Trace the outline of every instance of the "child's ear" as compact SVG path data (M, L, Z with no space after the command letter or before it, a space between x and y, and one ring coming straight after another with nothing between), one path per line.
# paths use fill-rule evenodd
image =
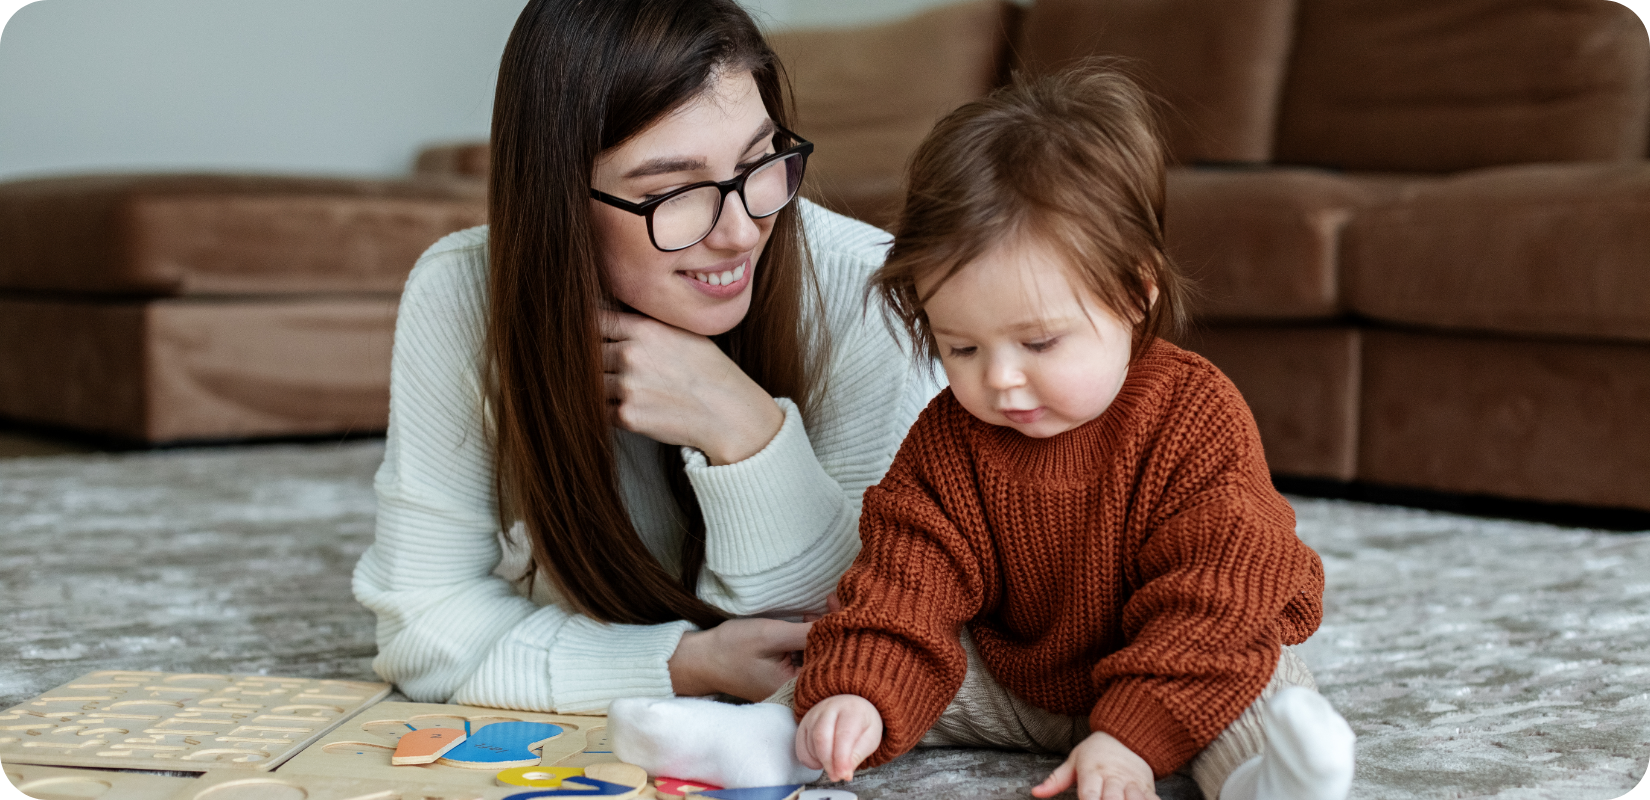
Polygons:
M1148 309L1154 305L1159 296L1159 290L1155 282L1147 280Z

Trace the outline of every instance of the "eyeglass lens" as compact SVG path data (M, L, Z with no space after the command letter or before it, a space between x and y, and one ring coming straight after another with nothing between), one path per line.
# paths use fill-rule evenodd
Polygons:
M657 247L667 250L681 249L693 245L708 235L717 222L723 195L716 186L703 186L672 197L654 208L652 214L652 236ZM746 175L740 195L748 214L753 218L763 218L778 212L795 196L801 181L803 159L801 154L793 154L766 163Z

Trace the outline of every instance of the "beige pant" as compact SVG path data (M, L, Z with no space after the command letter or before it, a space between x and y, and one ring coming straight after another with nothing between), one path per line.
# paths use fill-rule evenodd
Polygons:
M958 746L995 748L1065 755L1090 734L1087 718L1060 715L1040 709L1013 695L995 680L980 657L970 635L962 630L960 639L968 660L967 674L958 693L917 746ZM1261 710L1262 703L1287 686L1300 686L1316 690L1316 683L1306 665L1290 647L1284 647L1275 672L1259 698L1184 768L1209 800L1217 800L1222 785L1235 768L1264 750ZM794 682L787 684L767 701L793 705Z

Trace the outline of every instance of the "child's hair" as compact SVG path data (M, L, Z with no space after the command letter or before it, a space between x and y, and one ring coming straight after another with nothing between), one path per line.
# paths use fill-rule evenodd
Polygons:
M918 148L908 169L907 199L894 228L895 239L884 266L873 275L867 291L878 294L911 335L919 357L935 358L936 348L916 285L919 278L939 274L929 295L964 266L1000 243L1029 238L1055 250L1082 283L1121 321L1134 323L1133 360L1153 338L1172 332L1184 324L1184 285L1164 249L1165 150L1148 96L1110 60L1088 60L1071 70L1036 80L1016 75L1012 83L943 117Z

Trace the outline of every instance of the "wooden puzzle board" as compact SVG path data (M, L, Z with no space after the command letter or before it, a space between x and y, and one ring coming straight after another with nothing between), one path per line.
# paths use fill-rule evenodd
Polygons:
M401 735L415 728L445 727L463 730L468 722L471 733L491 723L515 721L544 722L561 726L565 732L543 745L541 765L585 766L605 761L618 761L606 745L606 718L602 716L573 716L446 704L382 702L367 709L329 733L282 766L277 774L298 773L309 775L475 787L494 787L497 769L472 769L439 763L423 765L392 765L390 761Z
M384 698L390 690L389 684L260 676L98 670L0 714L0 760L4 763L175 771L205 771L209 769L270 770L366 706Z
M22 764L4 763L3 770L8 781L27 796L45 800L171 800L178 792L195 784L195 778L169 777L137 773L63 768ZM244 771L230 774L245 775Z
M517 787L456 786L451 784L419 783L415 771L413 780L396 782L377 780L295 774L282 770L277 773L253 774L211 771L172 796L167 800L500 800L514 794L533 790ZM99 798L99 800L125 800L114 798Z

